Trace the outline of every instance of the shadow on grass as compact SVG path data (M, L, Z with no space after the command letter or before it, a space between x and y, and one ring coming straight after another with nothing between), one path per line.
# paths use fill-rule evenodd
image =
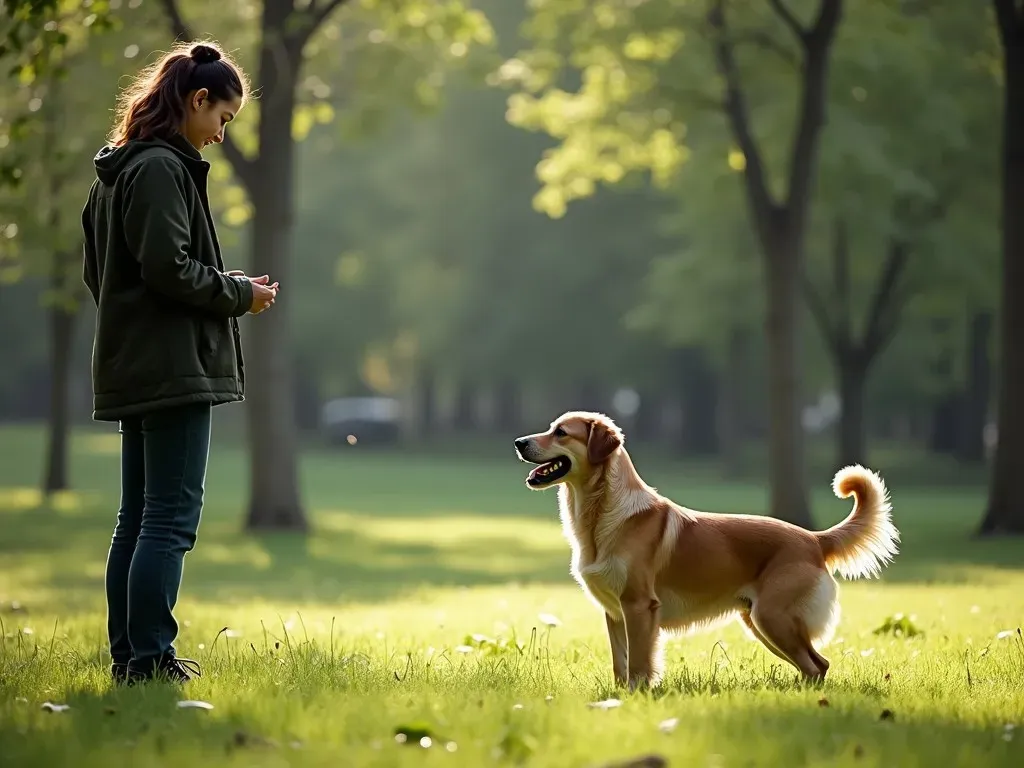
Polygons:
M569 551L557 527L532 520L452 518L389 518L382 520L339 514L323 517L322 526L312 535L281 533L253 535L238 532L238 526L214 519L202 524L196 548L186 556L183 590L191 599L214 602L257 600L297 603L361 603L381 601L429 588L486 586L507 583L568 582ZM93 514L66 515L41 509L2 514L6 535L0 539L0 556L24 586L55 591L65 614L90 607L103 592L103 567L110 538L110 525Z
M282 533L247 535L222 499L213 499L205 513L197 547L186 560L184 589L191 598L208 601L252 600L334 604L381 601L426 588L497 585L510 582L570 585L568 547L557 526L553 495L520 491L535 506L514 514L519 495L490 493L486 472L467 488L456 488L450 477L419 467L439 496L393 488L377 497L373 486L348 494L350 512L318 511L313 518L315 532L309 536ZM89 609L102 597L102 572L114 518L105 495L60 509L4 504L0 493L0 555L13 585L55 591L65 613ZM1024 548L1019 540L975 540L971 494L905 493L896 495L894 516L902 534L901 552L884 574L884 582L896 584L979 584L1024 568ZM686 492L667 484L666 493L708 510L756 511L759 494L750 488L695 487ZM849 504L821 495L815 499L816 509L828 511L828 520L819 514L819 528L834 523L849 511ZM324 483L317 490L322 502L340 485ZM419 505L422 498L430 499L429 506Z

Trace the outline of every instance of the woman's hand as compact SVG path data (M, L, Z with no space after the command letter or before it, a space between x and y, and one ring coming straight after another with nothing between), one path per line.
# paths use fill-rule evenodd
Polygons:
M278 281L268 285L269 279L268 275L264 275L256 278L248 277L253 289L253 301L249 312L253 314L258 314L273 305L278 291L279 285Z

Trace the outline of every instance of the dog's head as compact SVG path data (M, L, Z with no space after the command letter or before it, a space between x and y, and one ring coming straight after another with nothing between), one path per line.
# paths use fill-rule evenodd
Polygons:
M515 442L515 448L521 460L537 465L527 476L526 483L529 488L540 490L561 483L584 479L607 462L623 445L624 437L621 431L611 419L602 414L586 412L567 412L553 422L547 431L517 438Z

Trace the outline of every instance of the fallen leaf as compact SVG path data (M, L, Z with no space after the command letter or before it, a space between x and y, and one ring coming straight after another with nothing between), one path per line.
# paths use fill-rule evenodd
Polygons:
M42 710L53 713L59 713L64 712L70 709L70 706L66 704L59 704L47 701L40 706Z
M818 706L823 708L831 706L828 698L823 697L818 700Z
M664 733L670 733L677 729L679 718L669 718L659 723L659 730Z
M622 704L621 700L612 698L600 701L588 703L588 708L601 709L611 709L620 707Z
M551 627L560 626L562 623L560 619L552 614L546 613L542 613L537 616L539 620L546 625Z

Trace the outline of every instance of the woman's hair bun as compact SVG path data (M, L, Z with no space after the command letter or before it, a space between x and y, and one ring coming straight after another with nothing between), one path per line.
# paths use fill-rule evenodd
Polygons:
M214 62L221 59L221 54L217 49L205 44L197 44L190 49L190 57L196 64L205 64Z

